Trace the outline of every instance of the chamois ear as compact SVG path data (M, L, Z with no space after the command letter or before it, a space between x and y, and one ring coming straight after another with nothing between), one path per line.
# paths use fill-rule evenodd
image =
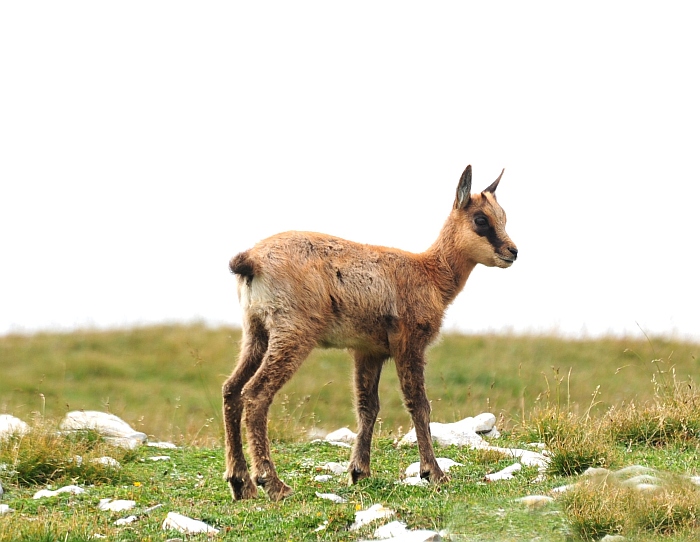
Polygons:
M485 192L489 192L493 194L494 194L497 187L505 170L504 168L501 173L497 179L488 187L483 191Z
M470 196L471 188L472 172L471 165L468 165L464 171L460 179L456 192L456 196L453 208L457 209L465 207L469 200Z

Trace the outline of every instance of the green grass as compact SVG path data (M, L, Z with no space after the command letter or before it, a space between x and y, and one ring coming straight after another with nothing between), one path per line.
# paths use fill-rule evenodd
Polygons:
M237 329L196 326L162 326L113 331L82 331L64 334L46 333L0 337L0 410L27 419L36 411L48 418L61 418L68 410L105 410L120 416L138 430L180 443L219 444L222 436L220 388L236 361L240 333ZM605 412L609 407L632 401L640 403L653 397L652 378L659 375L658 365L650 360L672 357L676 372L682 378L699 373L700 345L653 338L649 341L610 339L574 341L548 337L492 336L467 336L447 334L428 353L426 385L432 404L432 420L450 422L488 410L501 417L501 426L519 422L545 400L580 414L590 407L592 393L600 386L593 412ZM352 360L345 351L317 349L280 393L273 404L270 430L275 437L289 438L315 427L328 431L355 424L352 397ZM385 432L406 432L411 421L404 408L394 368L391 363L385 367L380 385L381 402L380 422Z
M347 529L357 509L380 503L396 511L396 517L412 528L447 529L455 540L587 540L620 531L632 540L695 540L698 535L698 491L687 483L675 492L664 491L652 499L633 499L628 491L581 484L576 491L539 510L529 510L515 500L579 480L578 474L588 466L621 467L637 463L663 471L669 477L697 474L700 464L700 396L691 377L698 374L698 345L653 338L649 341L614 339L571 341L547 337L447 335L429 351L427 385L435 421L450 422L488 410L498 415L504 432L497 445L522 447L535 440L547 442L553 458L548 476L536 482L537 470L526 467L510 481L485 484L482 477L514 462L491 452L439 447L438 454L465 464L451 472L452 480L443 487L409 487L397 483L401 472L419 457L416 448L395 448L394 439L411 427L400 398L393 366L387 366L381 383L382 417L373 445L372 477L350 488L340 476L325 484L312 481L320 465L328 461L348 461L350 450L308 442L307 431L314 428L332 430L344 425L354 428L351 391L351 360L342 351L316 351L276 399L270 421L274 458L281 476L296 492L282 503L271 503L265 498L233 503L222 477L223 460L219 389L235 361L240 333L230 329L209 329L203 326L167 326L118 331L0 337L0 413L14 413L32 425L31 434L0 443L0 480L7 491L2 502L16 511L0 518L0 540L89 540L96 532L114 540L162 540L176 533L163 533L160 525L169 510L202 520L220 529L219 540L357 540L371 537L377 523L354 533ZM66 411L76 409L108 410L122 417L138 430L185 446L181 449L164 451L173 458L168 462L151 462L147 457L165 452L144 447L132 452L111 448L90 432L69 438L56 436L55 428ZM54 488L73 482L86 488L86 493L36 501L30 496L49 484ZM96 508L100 498L134 499L138 508L126 513L99 512ZM119 470L101 467L89 459L110 454L123 465ZM337 493L349 501L339 505L316 498L315 491ZM133 513L141 516L137 523L117 528L113 520ZM326 531L313 532L325 520ZM156 503L163 506L146 514Z
M229 540L357 540L370 537L380 522L357 531L348 531L356 510L380 503L396 511L396 517L412 528L447 529L455 540L532 540L555 541L591 539L585 534L614 532L619 522L628 517L646 517L652 528L635 523L624 533L635 532L639 540L653 540L663 534L668 541L693 540L688 516L695 513L698 496L685 484L682 504L671 508L674 514L664 513L665 507L631 499L629 491L606 500L599 490L587 493L587 487L540 510L529 510L515 500L529 494L546 494L553 488L573 479L554 475L538 482L535 468L524 468L513 480L487 484L482 481L485 474L499 470L513 462L496 454L453 447L437 448L437 454L465 464L451 470L452 480L442 487L410 487L397 483L401 472L419 457L416 448L396 448L391 438L379 437L373 445L373 477L349 487L341 475L329 482L320 483L313 480L326 461L348 461L349 450L320 443L273 442L273 453L282 477L295 488L295 495L278 504L263 498L233 503L222 477L223 453L221 448L188 447L167 451L171 461L154 463L147 458L164 452L144 447L128 454L112 448L111 455L120 454L121 469L111 478L94 479L89 470L66 472L53 478L53 488L72 482L86 488L86 493L34 500L30 496L45 484L16 483L4 470L5 501L16 512L0 518L0 540L87 540L97 532L111 540L163 540L162 522L169 510L202 520L222 531L217 538ZM675 474L685 474L689 465L698 465L698 446L657 448L652 455L647 449L624 450L624 464L641 463ZM138 506L133 511L117 513L97 511L100 498L134 499ZM316 497L315 492L333 492L347 499L347 504L334 504ZM135 524L118 527L113 522L132 513L141 517ZM52 448L59 456L76 444L72 441L53 443ZM508 436L499 440L516 447L526 443ZM327 530L317 534L314 529L327 520ZM145 510L158 504L164 506L145 514ZM615 505L608 518L602 511L609 510L611 502ZM675 520L682 529L669 528ZM0 455L0 462L7 462L7 456Z

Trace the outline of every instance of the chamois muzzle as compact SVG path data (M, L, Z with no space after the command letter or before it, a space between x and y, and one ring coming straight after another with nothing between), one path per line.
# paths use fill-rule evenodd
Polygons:
M509 267L514 263L517 258L518 253L518 249L514 246L506 248L509 254L506 255L498 254L498 258L504 263L503 267Z

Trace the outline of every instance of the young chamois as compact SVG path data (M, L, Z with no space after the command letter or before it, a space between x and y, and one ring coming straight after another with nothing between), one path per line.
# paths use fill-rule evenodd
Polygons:
M476 264L506 268L515 262L518 250L505 231L506 215L494 196L502 175L481 193L471 194L471 165L460 178L452 211L433 245L420 255L392 248L359 244L324 234L293 231L274 235L230 260L230 270L237 275L238 295L243 311L243 339L237 365L223 387L226 452L226 477L235 500L257 497L257 484L264 488L272 501L281 500L293 491L279 478L271 458L267 431L269 407L279 389L290 379L314 347L347 348L354 357L354 376L358 433L348 469L351 484L370 475L370 444L379 408L378 383L384 362L393 357L406 406L416 429L422 477L438 483L448 479L436 462L429 427L430 407L424 384L424 351L440 330L445 310L463 288ZM241 421L244 410L252 474L249 473L242 446Z

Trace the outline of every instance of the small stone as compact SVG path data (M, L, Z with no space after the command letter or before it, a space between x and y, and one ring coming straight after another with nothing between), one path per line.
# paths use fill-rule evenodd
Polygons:
M520 463L516 463L495 473L487 474L484 477L486 481L490 482L506 480L512 479L514 476L514 474L522 469L522 465Z
M337 475L343 474L347 471L349 464L346 463L328 462L321 467L322 469L327 470Z
M98 509L105 511L122 511L129 510L136 506L136 502L132 500L121 500L123 499L112 500L110 497L105 499L100 499L100 503L98 505Z
M424 479L419 476L411 476L404 478L401 482L402 484L414 486L425 486L429 485L428 480Z
M345 427L329 433L324 439L329 442L338 442L353 443L358 435L349 429L349 428Z
M349 530L357 530L373 521L377 519L385 518L393 516L396 512L380 504L376 504L367 509L356 512L354 523L349 528Z
M162 442L156 441L158 442L148 442L145 444L149 447L151 447L163 449L177 449L176 445L170 442Z
M8 514L15 511L13 510L15 509L10 508L9 505L4 504L0 504L0 515Z
M74 485L70 485L62 487L56 490L50 490L46 489L38 491L34 494L33 499L38 499L46 497L52 497L62 493L81 494L85 492L85 489L79 487Z
M91 460L92 463L101 464L113 468L117 469L122 468L120 464L117 460L113 458L108 456L103 457L95 458Z
M28 424L20 419L8 414L2 414L0 417L0 440L6 438L13 436L13 435L20 436L26 435L30 429Z
M195 520L175 512L169 512L166 517L162 525L162 530L174 529L186 534L195 534L200 533L215 534L219 532L217 528L212 527L201 521Z
M347 502L347 500L335 494L331 493L323 493L315 492L315 495L319 498L329 500L333 502L338 504L342 504Z
M134 449L147 441L147 434L141 432L135 431L127 422L112 414L96 411L73 411L67 413L60 426L62 430L68 432L86 430L93 430L102 435L105 441L113 445L129 449Z

